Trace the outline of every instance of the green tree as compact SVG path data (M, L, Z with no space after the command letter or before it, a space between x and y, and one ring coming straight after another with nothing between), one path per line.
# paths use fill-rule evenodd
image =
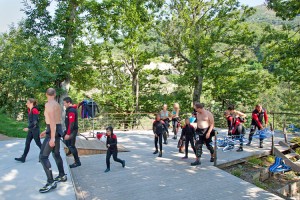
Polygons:
M149 45L156 39L151 34L151 32L155 26L155 17L157 12L163 1L158 0L154 1L144 0L123 0L119 1L113 0L100 2L92 1L88 4L89 11L92 15L92 22L91 24L97 28L100 38L104 38L105 41L112 41L114 47L114 51L112 51L111 55L115 61L123 63L120 67L124 67L124 72L131 75L132 96L134 97L134 110L135 112L139 110L139 97L140 85L139 76L143 66L150 63L150 59L156 56L155 48Z
M248 45L253 41L253 35L244 22L245 18L252 14L253 10L247 7L240 7L238 1L234 0L205 1L193 0L172 0L168 6L167 13L162 14L162 22L160 34L163 38L163 42L169 46L171 55L178 70L184 72L185 79L187 79L193 88L193 101L199 101L202 93L203 81L206 79L212 79L215 77L208 77L206 73L207 69L213 66L223 67L225 63L234 67L246 62L244 55Z
M292 19L296 17L296 16L300 14L300 1L296 0L266 0L266 2L269 8L274 10L276 13L276 15L284 19Z
M72 73L75 72L77 67L83 63L85 57L81 52L83 49L84 43L79 40L82 34L83 24L83 20L80 16L84 11L81 7L84 1L80 0L60 1L56 1L57 6L53 17L49 12L48 9L52 1L48 0L31 0L29 4L25 2L25 13L27 16L25 23L26 31L29 37L36 37L40 40L44 41L49 46L53 47L53 51L51 55L51 66L47 67L48 72L53 74L54 78L50 85L58 90L58 95L57 97L60 103L62 103L62 99L66 96L69 89Z

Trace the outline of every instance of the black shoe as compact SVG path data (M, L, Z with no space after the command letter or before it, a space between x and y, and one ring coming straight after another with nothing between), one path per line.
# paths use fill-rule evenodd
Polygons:
M76 162L68 166L71 168L77 168L75 167L81 166L81 162Z
M188 157L189 156L186 156L182 157L182 159L187 159Z
M210 162L214 162L215 158L214 160L214 157L211 157Z
M158 157L162 157L162 152L159 152L159 153Z
M168 142L166 141L164 141L163 144L168 144Z
M19 161L23 163L25 162L25 157L21 157L19 158L15 158L16 161Z
M243 151L243 147L239 147L236 151L238 152L242 152Z
M263 143L260 143L259 148L263 148Z
M57 183L55 181L52 183L47 183L43 188L39 189L40 194L41 193L45 193L50 191L51 190L56 188L57 187Z
M201 165L201 164L200 160L196 160L195 162L191 163L191 166L194 166Z
M124 169L125 165L125 160L123 160L122 162L122 166Z
M110 171L110 169L108 167L104 172L106 173Z
M184 151L180 150L179 149L179 153L184 154Z
M66 156L68 156L72 154L70 151L66 153Z
M159 153L158 152L158 150L156 150L152 153L155 154Z
M67 180L67 175L66 174L62 176L58 176L53 180L56 182L66 182Z
M245 145L247 146L251 146L251 143L249 142Z
M177 138L177 136L174 136L172 139L176 140Z

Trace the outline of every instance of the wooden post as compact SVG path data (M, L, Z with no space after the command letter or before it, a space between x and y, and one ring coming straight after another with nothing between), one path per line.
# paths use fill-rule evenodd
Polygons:
M272 144L271 149L271 153L274 157L274 136L272 133ZM272 123L270 126L271 131L273 132L274 130Z
M214 149L214 166L217 166L217 136L218 132L216 131L215 130L215 134L214 138L215 136Z
M287 139L286 126L286 120L284 120L283 129L284 136L285 142L286 143L287 143Z

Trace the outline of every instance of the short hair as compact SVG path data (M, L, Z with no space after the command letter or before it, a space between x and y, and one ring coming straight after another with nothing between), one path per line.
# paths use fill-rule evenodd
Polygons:
M195 105L196 109L200 108L200 109L204 108L204 104L202 103L195 103Z
M234 110L234 105L229 105L228 108L228 110Z
M261 107L263 106L261 104L257 104L256 107L256 108Z
M47 95L51 96L55 96L56 94L56 90L53 88L48 88L46 92Z
M62 100L65 101L67 103L71 103L72 105L73 102L71 98L70 97L66 97Z
M28 100L31 104L32 102L34 107L35 106L37 105L37 101L33 98L28 98Z
M157 117L161 118L161 116L158 112L155 116L155 119L157 119Z

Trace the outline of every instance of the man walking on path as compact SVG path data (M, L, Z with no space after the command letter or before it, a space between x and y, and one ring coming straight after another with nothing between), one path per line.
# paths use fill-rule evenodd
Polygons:
M75 162L68 167L73 168L74 168L82 165L79 159L78 152L75 145L76 141L76 137L78 133L78 118L77 105L73 105L72 99L69 97L67 97L63 99L64 108L65 106L66 110L65 121L66 129L64 138L65 142L65 143L69 150L73 155Z
M196 145L196 161L190 164L193 166L199 165L201 164L200 159L203 152L202 149L204 143L206 144L207 148L210 152L211 153L211 157L210 162L214 162L214 150L212 146L212 133L214 126L214 118L211 112L210 112L206 110L205 111L204 104L200 103L196 103L195 106L197 113L197 127L195 135Z
M45 105L45 109L44 113L45 117L45 121L47 126L47 130L41 133L41 137L45 137L41 148L40 155L40 160L46 174L47 178L47 183L44 187L39 190L39 192L44 193L56 188L58 182L63 182L68 181L64 171L62 159L60 155L60 139L63 135L63 132L61 122L61 108L58 102L55 101L56 92L54 88L49 88L46 92L47 102ZM55 160L59 173L59 174L54 180L52 172L51 165L49 160L49 156L51 152Z

